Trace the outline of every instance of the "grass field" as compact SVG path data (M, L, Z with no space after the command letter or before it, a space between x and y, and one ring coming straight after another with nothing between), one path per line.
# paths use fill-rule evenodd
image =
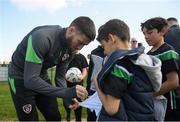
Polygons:
M10 92L8 82L0 82L0 121L13 121L17 120L15 109L12 101ZM64 108L62 104L62 99L58 98L59 109L61 113L62 119L63 120L65 120L65 112ZM82 115L83 120L85 120L86 116L86 110L87 109L83 108ZM39 120L44 120L44 119L40 112L39 113ZM74 112L71 112L72 120L74 120Z

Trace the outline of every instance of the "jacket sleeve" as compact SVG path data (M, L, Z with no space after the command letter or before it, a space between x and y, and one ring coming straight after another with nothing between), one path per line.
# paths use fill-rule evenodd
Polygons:
M57 65L56 70L55 80L56 82L56 86L61 87L67 87L67 84L65 78L65 74L67 70L69 64L71 60L71 58L68 58L68 60L66 60L61 63Z
M24 83L25 87L34 91L40 93L44 95L60 97L65 98L72 98L76 97L76 93L75 88L65 88L55 87L49 84L40 77L41 70L44 59L43 57L45 57L48 52L50 47L50 43L48 39L43 36L42 34L38 34L36 33L28 36L27 48L25 60L24 69Z
M72 60L73 56L69 58L64 61L63 62L63 63L58 64L58 66L56 68L56 75L55 76L56 86L60 88L67 88L67 84L66 80L65 79L65 74L67 70L69 64ZM63 101L65 106L68 107L71 103L72 105L72 98L64 98ZM68 88L69 89L75 89L75 86L71 87ZM74 94L72 92L68 94ZM77 98L77 96L75 93L76 97L73 98Z

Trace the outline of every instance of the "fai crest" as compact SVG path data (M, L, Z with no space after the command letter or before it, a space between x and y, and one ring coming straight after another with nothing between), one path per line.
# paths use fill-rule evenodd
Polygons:
M63 58L62 56L62 61L64 61L69 58L69 54L64 54Z
M31 104L27 104L23 106L23 111L27 114L29 114L32 110L32 105Z

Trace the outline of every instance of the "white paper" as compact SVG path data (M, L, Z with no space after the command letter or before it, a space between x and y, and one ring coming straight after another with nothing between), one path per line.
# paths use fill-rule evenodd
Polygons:
M96 116L98 116L102 106L102 104L98 96L97 92L94 93L94 94L84 101L80 103L80 106L88 108L92 111L94 110L96 114Z

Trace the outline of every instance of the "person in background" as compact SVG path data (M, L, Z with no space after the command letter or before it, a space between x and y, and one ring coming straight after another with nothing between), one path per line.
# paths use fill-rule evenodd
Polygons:
M58 25L52 25L40 26L35 28L27 34L17 47L15 51L12 56L12 62L9 67L8 71L9 79L9 84L12 97L16 110L19 121L38 121L38 116L37 107L40 111L44 117L47 121L60 121L61 117L60 113L58 109L57 97L63 98L78 98L82 99L87 98L88 94L86 90L83 86L79 85L70 88L66 88L66 81L64 77L67 67L73 56L78 50L82 49L84 45L88 45L96 36L95 25L94 23L89 17L81 16L72 21L69 27L63 28ZM56 86L53 86L48 76L48 69L55 66L56 66L56 70L55 79ZM71 108L76 108L76 103L68 105Z
M180 55L180 26L179 28L178 20L176 18L172 17L171 17L167 19L168 27L168 31L166 33L164 37L164 41L173 47L178 54ZM180 86L175 90L176 98L175 96L176 102L177 104L176 109L173 109L171 115L166 119L172 121L176 121L180 120ZM180 68L180 61L178 61L178 64L180 70ZM179 72L179 83L180 81L180 71Z
M88 64L86 59L85 56L78 52L78 53L75 54L74 57L70 63L68 67L68 69L72 67L76 67L76 68L80 69L80 70L82 74L81 79L80 81L75 83L70 83L72 82L67 81L67 87L69 88L73 87L77 85L79 85L83 86L83 81L86 76L87 76L87 72ZM77 121L81 121L82 109L81 105L80 107L75 110L74 109L75 115L75 120ZM71 110L64 102L64 106L66 111L66 120L69 121L71 120ZM81 101L79 98L78 101Z
M180 54L180 28L178 22L179 21L175 18L172 17L167 19L168 25L168 30L165 35L164 37L164 41L172 46L173 46L173 47L178 54Z
M132 39L131 37L130 44L131 49L139 47L138 46L138 40L137 42L136 38L133 37Z
M87 80L87 86L86 88L88 92L89 96L93 95L96 91L95 85L93 81L92 80L94 76L93 77L93 72L97 72L93 70L100 70L96 68L98 67L95 67L97 63L101 62L100 66L101 65L103 65L103 62L102 62L105 56L103 51L104 51L102 47L102 46L99 45L99 46L92 51L90 55L89 67ZM87 110L87 121L96 121L96 116L95 111L93 111L91 112L88 108ZM100 59L96 61L98 62L95 62L93 61L94 57L98 56L96 57L99 57L96 59Z

